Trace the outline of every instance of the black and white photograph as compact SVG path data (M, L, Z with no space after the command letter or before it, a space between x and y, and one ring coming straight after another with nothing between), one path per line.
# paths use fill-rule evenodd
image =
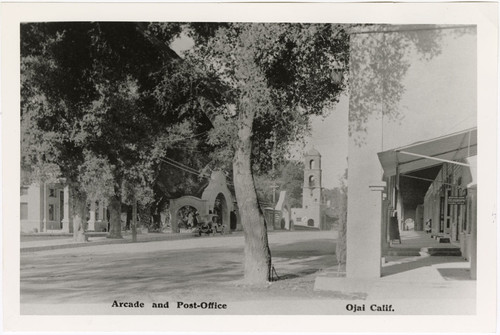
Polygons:
M16 272L3 284L16 283L18 319L42 316L101 317L111 315L132 318L143 316L167 317L192 316L184 331L203 329L191 324L204 316L280 316L333 316L380 317L379 321L397 316L489 317L485 329L495 325L496 248L487 256L484 247L496 247L495 209L496 161L496 87L497 27L486 37L477 20L434 19L415 13L408 22L350 17L346 20L300 18L268 20L264 18L228 19L228 15L194 16L190 4L184 17L152 15L150 20L117 15L78 18L62 14L43 19L20 19L16 24L17 62L13 83L5 81L5 57L2 66L2 97L13 91L14 110L3 108L3 164L18 170L8 194L4 185L4 212L3 241L14 241ZM483 89L485 60L492 61L493 85ZM492 47L486 57L478 48L487 42ZM15 156L5 154L11 142L16 142ZM472 5L478 12L497 7ZM18 129L7 144L8 128ZM481 136L494 129L489 143ZM158 324L152 330L173 331ZM468 6L457 7L457 13L466 13ZM291 10L293 4L274 5ZM260 4L261 12L272 9ZM339 331L325 326L322 331Z

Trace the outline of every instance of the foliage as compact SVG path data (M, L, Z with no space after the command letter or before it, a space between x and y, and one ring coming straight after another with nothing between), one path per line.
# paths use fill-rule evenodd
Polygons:
M187 117L195 112L180 113L188 104L191 95L183 88L188 87L189 73L179 63L178 56L167 46L180 31L180 24L150 23L33 23L21 25L22 169L33 170L32 179L41 179L40 174L62 176L79 183L91 197L109 196L116 193L120 196L122 186L126 190L121 198L130 204L132 192L135 199L145 204L153 201L153 185L162 166L160 159L166 155L167 148L177 140L194 134L196 121Z
M286 191L287 193L289 203L291 207L302 207L302 199L304 167L303 162L291 161L284 161L273 171L263 174L254 174L256 191L260 202L271 204L273 198L272 194L273 190L272 186L277 185L275 199L277 202L280 191Z
M342 25L318 24L257 24L234 23L214 26L202 28L201 24L191 25L191 35L198 36L196 32L208 30L210 33L197 38L198 43L187 57L187 61L208 74L218 78L221 82L219 86L225 105L212 110L210 117L216 120L210 136L212 143L218 146L214 156L220 159L232 159L239 113L246 109L253 109L256 113L256 118L253 124L253 168L262 173L269 171L272 166L270 159L271 153L277 159L276 164L285 157L289 143L303 137L309 126L308 115L323 113L324 109L337 101L339 93L346 88L343 75L348 73L348 40L346 31Z
M349 82L350 101L349 112L349 134L354 137L359 145L363 144L367 120L372 115L383 116L393 120L399 120L402 116L399 104L405 91L403 80L411 64L412 59L419 57L423 59L429 59L438 55L441 51L440 43L443 33L437 26L429 25L363 25L350 27L350 38L351 52Z
M86 193L89 200L92 201L96 201L108 198L114 194L114 167L110 164L106 158L95 156L91 151L85 151L83 163L80 165L79 170L78 180L82 190Z

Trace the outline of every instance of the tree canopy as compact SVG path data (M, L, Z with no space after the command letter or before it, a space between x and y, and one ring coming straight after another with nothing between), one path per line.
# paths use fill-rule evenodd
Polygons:
M171 145L197 133L207 131L207 124L200 116L199 105L193 104L190 88L193 82L193 73L167 45L180 33L180 24L146 23L30 23L21 25L21 76L22 168L31 171L32 178L39 180L61 177L75 183L75 187L92 199L115 198L119 201L131 202L132 198L144 203L153 202L153 186L163 163L161 159L167 155L181 155ZM196 145L196 139L192 139L190 145Z
M210 24L205 27L201 24L190 24L191 33L197 43L186 59L194 66L219 78L222 83L221 90L225 99L225 108L212 110L216 124L211 132L211 142L222 149L213 154L219 157L232 159L237 131L238 117L242 110L252 108L255 112L255 119L253 123L253 151L252 160L255 170L265 172L271 169L272 165L269 157L273 156L277 161L283 161L288 149L289 143L303 137L309 126L308 115L324 113L325 109L338 101L339 94L346 89L346 75L349 71L348 56L349 47L347 32L343 25L291 24L235 24Z

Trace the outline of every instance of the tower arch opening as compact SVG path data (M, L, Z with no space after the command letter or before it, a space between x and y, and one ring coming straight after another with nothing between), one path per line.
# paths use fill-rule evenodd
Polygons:
M315 179L313 175L310 175L308 179L308 183L309 187L314 187L315 185Z
M316 168L316 163L315 159L311 159L309 162L309 169L311 169L311 170Z

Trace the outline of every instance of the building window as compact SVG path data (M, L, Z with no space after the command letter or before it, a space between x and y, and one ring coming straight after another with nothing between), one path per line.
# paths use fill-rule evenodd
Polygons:
M54 206L53 204L49 204L48 213L48 219L49 221L53 221L55 220L54 217Z
M23 220L27 220L28 218L28 203L24 202L20 204L20 219Z
M59 193L59 219L62 221L64 218L64 193L65 192L61 191ZM61 227L62 229L62 226Z
M28 193L28 187L21 187L20 192L21 197L23 195L27 195Z
M55 189L51 188L49 190L49 197L56 197L56 194Z
M315 183L314 176L310 175L312 176L309 176L309 187L314 187L314 181Z
M315 169L315 160L313 159L314 160L310 160L309 164L309 168L311 169Z

